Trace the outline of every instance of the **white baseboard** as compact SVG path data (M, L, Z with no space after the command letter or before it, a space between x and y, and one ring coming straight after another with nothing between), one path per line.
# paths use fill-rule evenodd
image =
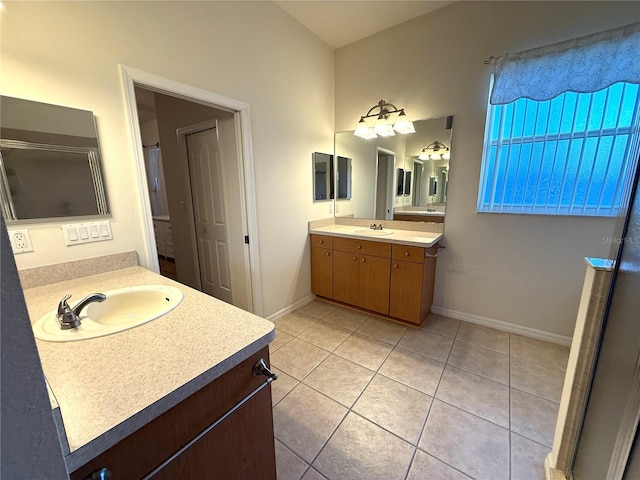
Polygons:
M436 314L480 325L489 327L508 332L549 342L566 346L571 346L572 337L555 334L532 328L514 324L478 315L458 311L435 305L432 304L431 311Z
M279 318L300 308L316 299L316 297L314 294L310 294L310 295L282 309L266 318L268 321L275 322Z

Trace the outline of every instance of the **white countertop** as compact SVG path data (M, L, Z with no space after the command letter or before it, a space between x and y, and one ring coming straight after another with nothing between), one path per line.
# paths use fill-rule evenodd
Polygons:
M392 243L422 247L432 247L443 238L443 234L434 232L416 231L402 230L390 228L393 232L392 234L379 236L365 235L354 233L355 230L360 230L368 228L351 225L340 225L334 224L327 226L312 228L308 231L312 234L317 234L359 239L379 242Z
M183 290L184 298L180 305L166 315L141 326L109 336L82 341L54 343L36 340L46 379L60 410L68 442L68 450L63 452L70 472L92 459L270 343L276 337L273 323L140 267L134 267L32 288L24 291L32 323L55 308L61 297L70 292L76 302L92 293L130 286L158 284L173 285Z

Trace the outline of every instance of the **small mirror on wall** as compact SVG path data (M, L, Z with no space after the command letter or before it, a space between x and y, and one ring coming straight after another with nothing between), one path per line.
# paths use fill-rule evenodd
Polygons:
M313 177L313 197L315 202L332 200L334 197L334 185L333 162L333 156L329 154L317 152L312 153Z
M403 168L398 168L397 171L397 185L396 196L400 196L404 195L404 188L405 172Z
M93 112L3 96L0 100L2 115L0 122L0 203L6 221L57 219L68 217L103 216L109 214L102 174L97 134Z

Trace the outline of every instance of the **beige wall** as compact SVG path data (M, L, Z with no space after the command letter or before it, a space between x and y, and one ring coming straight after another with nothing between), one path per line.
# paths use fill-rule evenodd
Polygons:
M487 57L544 45L630 23L638 18L638 4L634 2L459 2L339 50L336 55L336 131L353 129L357 119L381 97L405 110L414 120L449 114L455 115L445 231L447 249L438 259L435 298L436 305L456 311L512 323L562 335L572 335L585 270L583 256L607 256L608 250L601 238L613 233L614 219L483 214L475 213L491 67L482 64Z
M334 52L272 2L7 2L1 16L0 50L2 63L0 84L5 95L90 110L96 115L104 162L104 171L112 215L113 241L66 247L58 224L29 225L35 252L15 256L19 269L129 250L145 251L141 219L147 214L140 203L119 70L119 63L239 100L250 104L263 294L263 313L267 316L310 294L310 272L307 239L307 221L328 216L328 205L312 203L311 151L332 151L334 124Z

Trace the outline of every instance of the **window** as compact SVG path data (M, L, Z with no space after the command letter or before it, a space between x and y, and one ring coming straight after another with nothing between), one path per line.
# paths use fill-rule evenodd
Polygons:
M477 211L484 212L612 216L616 214L624 196L627 173L634 167L638 152L637 146L639 107L639 85L621 82L594 93L563 93L550 100L538 101L523 98L501 105L489 105Z

